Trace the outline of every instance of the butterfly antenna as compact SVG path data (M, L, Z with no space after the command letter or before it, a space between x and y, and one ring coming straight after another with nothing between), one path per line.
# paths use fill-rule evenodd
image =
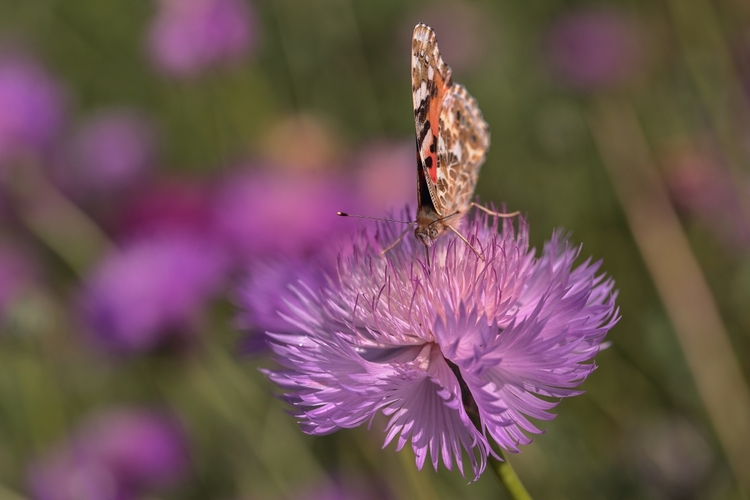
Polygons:
M446 228L447 227L457 235L462 241L466 243L477 256L484 262L485 260L484 258L470 242L456 229L452 226L448 224L445 224Z
M407 224L412 224L415 222L410 222L380 217L374 217L361 215L351 214L339 211L336 215L343 217L349 217L367 219L373 220L377 220Z
M400 242L415 223L416 222L407 223L410 224L393 243L385 249L380 252L381 257L383 255L392 249Z
M490 210L485 207L474 202L471 202L470 205L485 212L486 213L495 217L504 218L510 218L519 215L521 211L517 211L510 213L505 213L495 212Z

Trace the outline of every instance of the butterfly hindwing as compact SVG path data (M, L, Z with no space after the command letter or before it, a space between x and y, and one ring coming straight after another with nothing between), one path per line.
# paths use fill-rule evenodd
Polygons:
M437 176L434 193L439 203L446 210L441 215L447 215L457 212L463 212L468 208L475 190L479 172L489 146L489 129L475 100L461 84L454 84L448 90L442 101L439 122L439 133L437 153Z

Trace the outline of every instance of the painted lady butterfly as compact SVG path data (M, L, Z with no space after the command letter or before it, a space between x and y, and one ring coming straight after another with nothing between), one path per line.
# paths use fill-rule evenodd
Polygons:
M439 51L435 33L429 26L420 23L415 27L412 42L412 91L416 131L418 183L417 191L419 208L417 213L415 235L426 247L430 247L439 236L448 228L468 244L467 240L454 227L473 205L496 216L511 217L518 213L504 214L492 212L472 202L480 168L484 161L489 144L489 129L475 100L462 85L453 83L449 66L445 64Z
M471 201L476 187L479 171L489 146L489 129L475 100L462 85L453 83L449 66L444 63L438 48L436 36L431 27L421 23L415 26L412 41L412 93L416 132L417 158L417 184L418 212L415 221L409 223L411 228L416 223L415 236L428 249L445 230L451 230L479 255L477 251L455 226L472 206L498 217L514 217L518 212L505 214L493 212ZM409 229L408 227L395 242L383 251L383 254L398 244ZM350 216L345 213L339 212L343 216Z

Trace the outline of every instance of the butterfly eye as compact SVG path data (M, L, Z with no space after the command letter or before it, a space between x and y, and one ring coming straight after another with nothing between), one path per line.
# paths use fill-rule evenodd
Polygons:
M430 227L429 231L429 235L430 239L434 240L437 239L438 236L438 232L436 228L434 227Z

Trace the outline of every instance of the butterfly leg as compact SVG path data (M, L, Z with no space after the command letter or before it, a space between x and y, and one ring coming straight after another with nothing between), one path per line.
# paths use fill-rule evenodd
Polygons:
M454 232L462 241L466 243L477 256L484 262L485 260L484 258L470 242L456 229L450 225L446 224L444 224L447 228Z
M410 223L407 227L395 241L389 246L380 252L381 257L382 256L395 247L404 237L414 224L415 223Z
M485 207L474 202L470 202L470 207L472 206L485 212L486 213L495 217L508 218L516 216L520 214L520 211L516 211L511 213L501 213L492 211L486 208Z

